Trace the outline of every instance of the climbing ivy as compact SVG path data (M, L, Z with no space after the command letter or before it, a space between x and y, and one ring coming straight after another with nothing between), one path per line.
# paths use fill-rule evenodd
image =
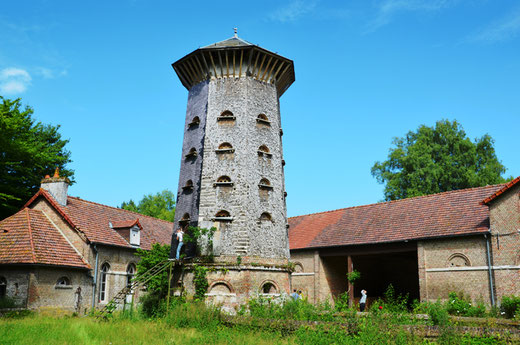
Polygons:
M195 291L194 300L203 300L208 289L209 284L206 276L209 268L195 264L193 266L193 282L195 286Z
M214 233L218 230L214 227L210 228L210 229L192 226L189 226L184 237L184 242L188 243L192 243L196 245L200 243L200 239L207 238L207 248L210 256L213 257L213 241ZM198 248L198 249L200 253L200 248Z

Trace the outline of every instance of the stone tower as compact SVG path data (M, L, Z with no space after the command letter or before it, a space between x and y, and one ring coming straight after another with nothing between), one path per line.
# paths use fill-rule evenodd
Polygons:
M288 230L286 211L281 121L279 107L279 98L295 80L293 61L240 39L236 34L232 38L198 49L172 64L182 84L189 90L175 220L175 227L197 226L206 228L217 227L212 244L216 265L228 265L226 278L210 281L209 296L235 293L238 301L256 291L263 293L280 293L289 289L288 261L289 257ZM232 266L238 263L242 266L235 273Z

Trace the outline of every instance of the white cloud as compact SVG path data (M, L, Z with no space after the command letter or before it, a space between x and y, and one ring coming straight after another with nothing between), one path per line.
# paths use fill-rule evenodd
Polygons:
M368 23L366 31L370 32L374 31L383 26L389 24L398 14L405 12L431 12L440 10L448 7L456 3L458 0L386 0L379 3L377 7L377 14L375 18Z
M470 41L477 41L491 43L499 42L508 40L512 39L520 33L520 8L517 8L513 13L497 21L483 30L479 33L470 38Z
M68 71L66 69L59 71L44 67L37 67L35 71L36 71L36 74L44 78L45 79L52 79L63 76L67 75Z
M5 94L16 94L25 92L30 84L32 79L29 73L25 70L17 68L6 68L0 71L0 93Z
M288 4L284 6L279 8L275 11L269 16L271 20L283 22L294 22L299 18L313 11L317 4L317 0L310 0L306 1L302 0L291 0Z

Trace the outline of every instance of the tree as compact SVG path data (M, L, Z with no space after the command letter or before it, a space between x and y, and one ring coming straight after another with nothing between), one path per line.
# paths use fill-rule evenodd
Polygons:
M393 143L394 147L389 150L388 160L381 162L377 161L370 171L379 183L386 183L384 193L386 200L393 200L454 190L502 183L506 181L501 175L507 170L496 157L494 146L494 140L487 134L472 142L467 136L461 125L456 121L441 120L437 122L434 128L422 125L414 132L410 131L404 138L394 138Z
M150 194L144 196L142 200L136 205L134 201L124 202L122 203L121 208L127 210L139 213L172 222L174 221L175 211L175 196L170 190L164 190L154 195Z
M59 131L60 126L45 125L32 119L33 109L28 106L21 110L21 99L11 100L0 97L0 220L11 215L20 209L23 205L38 189L44 176L51 173L58 167L62 177L68 177L73 180L73 170L67 169L65 165L71 162L70 153L64 147L70 140L62 140Z

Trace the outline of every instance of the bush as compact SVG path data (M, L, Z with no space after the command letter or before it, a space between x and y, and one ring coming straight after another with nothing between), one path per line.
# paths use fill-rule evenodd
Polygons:
M510 295L512 296L504 296L502 299L501 306L501 310L505 317L509 318L513 318L516 314L520 312L520 296Z
M474 317L484 317L486 313L486 308L483 302L471 303L471 300L462 293L450 292L448 301L446 303L446 309L448 313L452 315Z
M438 301L434 303L428 303L427 306L427 312L429 316L430 319L434 325L445 326L449 323L450 317L449 319L449 314L445 307L444 307L440 301Z
M17 306L17 305L14 299L6 296L1 298L0 299L0 309L16 308Z

